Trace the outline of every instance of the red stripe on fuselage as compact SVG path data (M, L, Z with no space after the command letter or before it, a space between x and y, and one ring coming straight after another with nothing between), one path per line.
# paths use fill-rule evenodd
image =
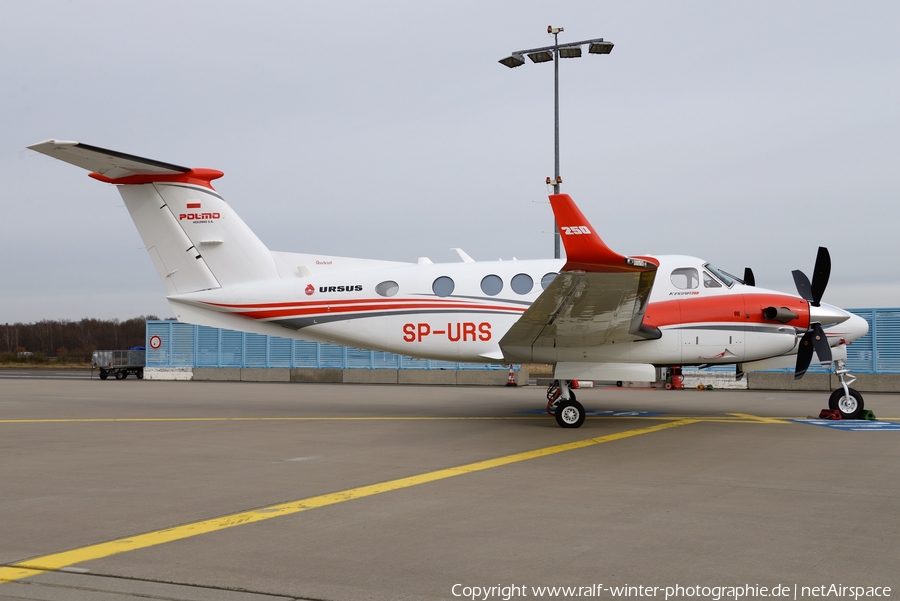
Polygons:
M440 299L374 299L368 298L366 299L314 300L271 303L258 303L236 304L205 302L204 304L218 307L244 309L294 307L329 306L351 304L392 304L405 302L430 303L444 305L451 301ZM474 307L484 306L478 302L453 299L455 304L462 306L464 304Z
M422 309L429 310L446 310L505 311L513 313L521 313L525 311L525 307L508 307L504 306L468 303L445 303L439 304L424 302L396 302L392 303L364 304L346 304L334 306L329 305L300 307L296 306L283 308L245 311L236 311L232 314L254 319L268 319L342 313L377 312L396 310Z

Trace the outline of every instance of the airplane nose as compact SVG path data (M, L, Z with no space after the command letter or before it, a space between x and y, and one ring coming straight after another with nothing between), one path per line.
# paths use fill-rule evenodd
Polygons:
M849 342L863 337L868 333L869 327L868 322L863 318L855 314L851 314L851 317L840 326L848 331L844 337Z
M846 318L843 322L826 327L825 332L830 339L842 338L848 342L851 342L863 337L868 333L869 327L868 322L863 318L857 315L844 311Z

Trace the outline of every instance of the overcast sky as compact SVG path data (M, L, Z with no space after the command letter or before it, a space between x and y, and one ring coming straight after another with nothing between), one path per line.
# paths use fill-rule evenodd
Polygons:
M553 170L553 63L509 69L496 62L512 51L551 44L546 25L563 26L562 42L602 37L615 43L613 54L561 61L561 169L564 185L610 247L624 254L691 254L736 274L751 265L761 286L793 292L792 268L811 273L818 245L830 247L834 265L825 301L847 307L900 306L900 6L899 2L599 2L456 2L3 2L0 6L0 323L55 318L126 318L142 314L170 315L162 286L116 189L88 178L85 171L24 149L47 138L73 140L187 166L221 169L227 175L213 184L270 249L409 261L425 255L436 262L459 260L450 248L459 247L478 260L552 257L552 220L544 180Z

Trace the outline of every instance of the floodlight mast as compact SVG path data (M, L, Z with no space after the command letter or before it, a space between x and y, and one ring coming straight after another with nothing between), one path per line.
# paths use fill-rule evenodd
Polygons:
M589 44L589 54L609 54L612 50L614 44L601 38L587 40L559 45L558 36L565 28L548 26L547 33L554 36L554 45L550 46L513 52L510 56L497 61L511 69L525 64L524 55L526 55L535 63L554 61L554 176L552 180L548 177L546 182L553 185L554 194L559 194L561 181L559 154L559 66L560 50L567 51L562 55L566 58L576 58L581 56L581 45ZM560 259L560 235L558 225L554 219L554 258Z

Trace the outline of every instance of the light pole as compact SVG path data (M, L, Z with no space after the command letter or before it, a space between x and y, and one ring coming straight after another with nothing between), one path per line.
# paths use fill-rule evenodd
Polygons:
M559 160L559 58L577 58L582 56L582 46L587 44L589 54L608 54L612 51L614 44L601 38L569 43L560 45L558 41L558 34L565 30L561 27L555 28L549 25L546 32L554 36L554 44L550 46L513 52L510 56L497 61L511 69L525 64L524 58L525 54L535 63L554 61L554 179L548 177L546 182L553 185L555 195L559 193L561 182ZM554 258L560 258L560 237L558 225L554 219Z

